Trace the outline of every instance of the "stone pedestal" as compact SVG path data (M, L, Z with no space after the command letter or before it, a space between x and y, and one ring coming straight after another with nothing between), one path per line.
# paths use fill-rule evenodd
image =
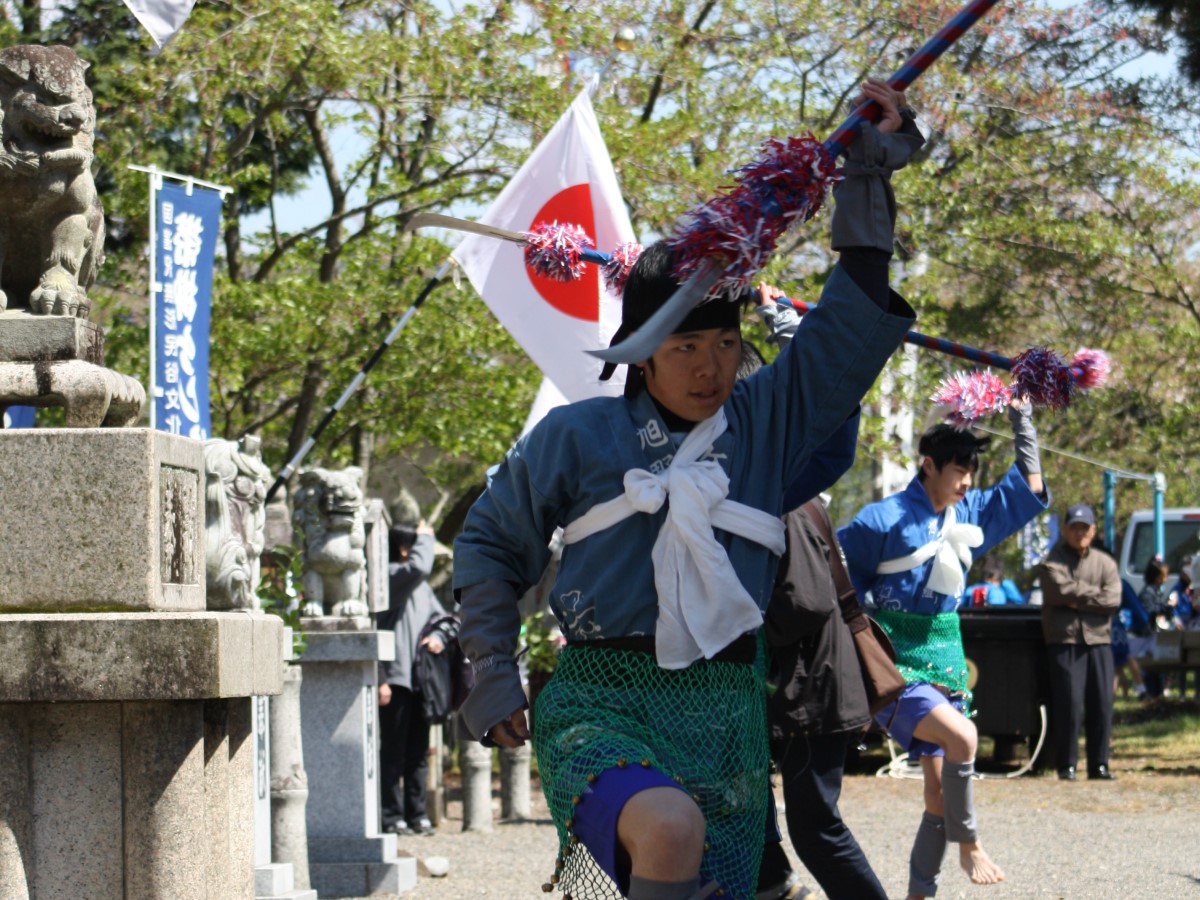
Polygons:
M276 693L280 689L282 621L266 614L184 613L13 614L0 616L0 756L6 761L0 771L0 857L0 897L39 900L85 896L93 900L206 900L253 897L251 695Z
M204 566L204 456L201 442L148 429L34 429L0 431L0 612L204 610L206 590Z
M377 663L394 658L394 638L389 631L306 632L306 647L300 659L302 669L301 708L304 765L309 779L306 812L311 883L323 897L360 897L378 893L401 893L416 885L416 859L396 857L396 835L380 833L378 752Z
M64 406L66 424L72 428L121 427L135 424L145 403L145 389L136 380L104 367L103 331L97 324L71 316L35 315L25 310L0 311L0 410L9 405Z
M209 900L254 897L252 696L279 693L282 678L283 622L273 615L245 612L209 612L204 609L203 456L199 442L147 430L92 431L39 429L0 432L0 803L0 898L26 900L86 897L90 900Z

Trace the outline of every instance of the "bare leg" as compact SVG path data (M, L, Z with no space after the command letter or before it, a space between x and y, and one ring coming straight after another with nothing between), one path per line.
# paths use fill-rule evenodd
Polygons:
M650 882L677 885L690 881L695 892L704 848L705 820L697 805L687 793L670 787L653 787L639 792L627 801L618 818L617 825L618 841L630 856L632 877Z
M947 840L960 843L960 863L974 884L991 884L1004 880L1003 872L984 851L973 828L974 812L970 781L977 744L977 734L973 723L950 705L939 705L914 728L914 736L942 747L945 752L945 760L955 771L956 782L950 795L954 802L949 805L943 783L943 763L940 757L922 757L922 765L925 776L925 799L927 812L946 818Z

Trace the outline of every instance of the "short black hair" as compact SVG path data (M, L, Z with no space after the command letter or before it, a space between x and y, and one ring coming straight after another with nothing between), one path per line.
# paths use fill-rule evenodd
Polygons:
M1156 585L1164 583L1169 573L1169 568L1163 560L1157 557L1152 557L1147 564L1144 574L1144 579L1147 584Z
M743 338L741 345L742 350L741 359L736 376L738 380L748 377L766 365L766 361L756 346Z
M410 550L415 543L417 535L416 527L411 525L393 525L389 530L389 559L398 562L401 558L401 550Z
M973 472L978 468L980 453L987 448L991 441L990 437L978 435L971 431L957 428L949 424L943 423L934 426L923 434L918 445L918 452L921 457L927 457L932 460L936 469L941 471L947 463L952 462L963 466ZM924 481L925 474L922 468L918 473L919 480Z

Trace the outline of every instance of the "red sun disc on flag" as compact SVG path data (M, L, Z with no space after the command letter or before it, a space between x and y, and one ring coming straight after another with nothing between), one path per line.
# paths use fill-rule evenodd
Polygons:
M533 287L544 300L562 313L587 321L597 322L599 318L599 266L586 263L583 276L577 281L561 283L537 274L526 265L527 275ZM596 236L594 212L589 184L583 183L563 189L546 202L528 225L528 229L539 223L571 223L581 227L595 240Z

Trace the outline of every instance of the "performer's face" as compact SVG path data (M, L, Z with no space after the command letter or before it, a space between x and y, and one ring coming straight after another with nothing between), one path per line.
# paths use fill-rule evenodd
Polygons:
M672 334L662 343L649 360L637 364L644 369L646 387L651 396L675 414L689 421L698 422L715 414L731 394L741 358L741 338L738 328L714 329Z
M922 461L925 477L922 482L930 498L932 505L937 512L962 500L972 485L974 470L950 460L939 471L931 458L927 457Z

